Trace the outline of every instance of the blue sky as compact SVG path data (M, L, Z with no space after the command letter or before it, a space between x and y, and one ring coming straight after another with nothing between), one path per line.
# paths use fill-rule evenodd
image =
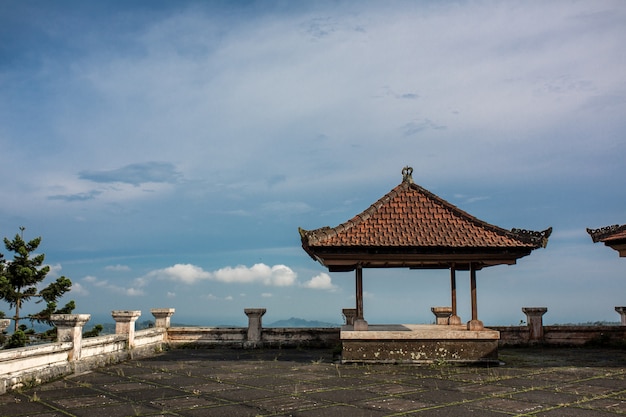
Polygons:
M151 319L149 308L175 307L174 321L201 324L245 324L244 307L267 307L264 322L293 317L341 323L341 308L354 306L354 274L329 273L301 250L298 228L333 227L353 217L401 182L401 168L412 165L416 183L483 220L508 229L554 230L548 246L510 266L491 267L478 273L479 317L487 324L519 324L524 306L547 306L546 324L620 319L613 307L626 304L626 261L601 244L593 244L585 229L626 223L626 74L626 4L622 1L460 1L180 2L0 1L0 6L0 236L13 237L23 225L25 238L44 237L40 247L52 269L51 278L63 274L72 280L77 312L107 318L114 309L143 310L142 319ZM371 322L432 323L431 306L450 305L448 271L365 270L365 318ZM459 315L469 320L469 277L458 273Z

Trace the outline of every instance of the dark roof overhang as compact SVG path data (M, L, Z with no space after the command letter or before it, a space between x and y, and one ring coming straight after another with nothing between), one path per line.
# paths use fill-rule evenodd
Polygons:
M397 248L394 252L387 247L385 251L380 248L336 248L330 247L312 248L303 246L306 252L316 261L328 268L330 272L341 272L352 271L358 267L367 268L398 268L421 269L447 269L453 266L458 270L469 270L471 265L476 269L498 265L514 265L518 259L530 254L533 249L525 247L515 249L509 248L502 250L491 248L422 248L418 250L414 248L408 249Z

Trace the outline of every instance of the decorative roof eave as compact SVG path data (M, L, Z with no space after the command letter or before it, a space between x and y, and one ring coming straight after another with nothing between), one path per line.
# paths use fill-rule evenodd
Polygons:
M587 232L591 236L593 243L602 242L607 246L610 247L618 252L620 257L626 257L626 224L624 225L615 225L594 229L587 228Z
M546 248L549 238L552 232L552 227L550 227L542 231L529 231L531 230L513 228L510 233L514 234L520 240L537 245L536 248Z
M622 239L626 239L626 224L621 226L616 224L616 225L607 226L596 229L587 228L586 230L591 237L594 243L600 242L604 242L609 240ZM622 231L624 233L622 236Z

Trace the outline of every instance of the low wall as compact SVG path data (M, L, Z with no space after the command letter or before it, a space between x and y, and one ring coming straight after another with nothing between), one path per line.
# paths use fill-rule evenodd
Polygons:
M264 328L261 335L262 346L281 347L296 347L319 348L336 348L340 343L340 328Z
M242 347L246 340L247 328L227 328L205 327L172 327L167 330L167 342L171 345L177 347L184 347L188 345L210 346L215 345L234 347Z
M555 346L583 346L587 345L610 346L623 346L626 342L626 326L556 326L543 326L543 335L535 339L531 338L531 334L529 326L492 326L489 328L500 331L499 347L524 346L534 345Z

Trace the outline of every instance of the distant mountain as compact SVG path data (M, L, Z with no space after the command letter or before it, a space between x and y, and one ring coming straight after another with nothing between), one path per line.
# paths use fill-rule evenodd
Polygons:
M311 320L307 320L293 317L286 320L281 320L262 326L265 327L293 327L300 328L333 327L340 327L340 325L336 323L331 323L319 321Z

